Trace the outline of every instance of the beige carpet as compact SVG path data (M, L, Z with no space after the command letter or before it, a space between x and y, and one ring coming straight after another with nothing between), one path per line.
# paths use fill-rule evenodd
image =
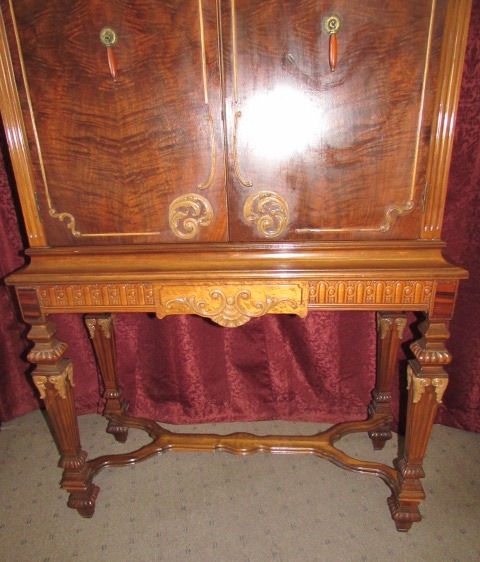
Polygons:
M424 483L428 498L421 510L425 519L406 534L397 533L385 502L390 490L376 477L349 473L313 456L258 455L239 457L221 453L169 453L130 467L103 470L94 480L101 488L94 517L88 521L66 506L67 494L57 486L62 472L56 466L58 454L41 412L35 412L4 424L0 433L0 561L5 562L125 561L210 562L419 561L480 561L480 435L435 425L425 464L427 475ZM104 432L105 422L100 416L88 415L80 418L83 446L91 455L131 449L146 440L144 432L132 430L127 446L120 445ZM200 426L196 430L224 433L241 429L261 433L314 433L319 425L310 424L292 425L279 422ZM390 462L396 455L396 438L383 451L374 453L366 435L350 435L341 441L343 449L356 456Z

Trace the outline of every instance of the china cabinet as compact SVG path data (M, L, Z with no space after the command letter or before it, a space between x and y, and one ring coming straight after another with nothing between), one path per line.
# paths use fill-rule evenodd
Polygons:
M92 479L102 467L130 464L167 450L221 450L241 454L258 451L307 453L324 457L346 469L377 475L390 487L389 508L398 530L404 531L421 518L418 506L424 499L422 464L436 410L448 383L446 368L451 359L446 347L458 284L467 273L442 257L441 229L471 0L264 0L61 0L1 0L0 63L1 109L29 243L27 265L7 280L15 289L29 333L33 381L45 403L61 454L62 487L69 492L68 505L87 518L93 515L98 489ZM153 312L160 318L175 314L196 314L231 329L263 314L305 314L315 310L372 310L378 314L377 380L366 420L338 424L313 436L198 435L172 433L150 421L129 416L117 381L113 314L117 312ZM49 315L74 312L84 316L104 382L107 429L119 441L125 441L130 427L147 430L152 442L131 454L111 454L92 459L82 450L73 397L74 371ZM395 466L351 458L333 444L346 433L367 431L376 450L391 436L391 392L407 310L423 313L422 336L412 344L408 372L408 402L405 445Z

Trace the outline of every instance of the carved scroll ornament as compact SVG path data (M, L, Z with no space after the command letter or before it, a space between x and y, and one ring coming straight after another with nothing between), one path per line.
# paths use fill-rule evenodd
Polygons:
M213 218L213 210L211 204L205 197L192 193L177 197L171 204L169 211L169 224L172 231L179 238L188 240L197 237L202 227L207 227L211 222Z
M246 221L254 224L259 234L266 238L274 238L279 236L284 233L288 225L289 219L289 211L287 203L279 194L273 191L260 191L252 194L248 197L244 205L243 213Z

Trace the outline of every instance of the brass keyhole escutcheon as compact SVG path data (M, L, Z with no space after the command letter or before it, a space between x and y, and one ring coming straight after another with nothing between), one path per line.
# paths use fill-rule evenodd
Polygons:
M341 21L338 15L332 15L326 17L323 21L323 25L324 31L328 34L329 38L329 54L328 52L330 70L333 72L337 68L338 52L338 45L337 34L339 30L341 25Z
M326 17L324 21L324 30L330 35L336 34L339 30L341 25L341 21L339 17L335 15L331 15L333 16Z
M115 31L110 28L103 28L100 33L100 38L105 47L110 47L114 46L117 42L117 36L115 32Z

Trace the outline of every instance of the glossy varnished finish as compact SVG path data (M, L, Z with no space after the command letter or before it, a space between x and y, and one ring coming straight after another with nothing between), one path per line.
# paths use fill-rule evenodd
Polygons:
M242 177L231 166L230 175L234 190L230 199L231 230L235 239L259 240L262 236L245 221L242 210L248 194L262 190L274 190L285 200L290 210L290 223L280 238L292 240L390 238L417 238L433 105L432 95L438 69L444 3L419 2L413 3L380 0L361 4L347 1L325 2L306 0L290 2L236 0L224 3L224 33L228 131L230 143L229 162L237 160ZM342 23L338 33L338 59L334 73L330 68L328 53L329 36L324 32L323 19L337 13Z
M443 174L452 144L445 140L457 97L449 74L452 50L459 56L456 28L445 24L447 1L404 3L380 0L361 7L346 0L335 2L290 2L237 0L172 2L65 2L60 6L23 0L4 13L11 47L20 42L12 51L35 183L28 198L37 202L49 246L167 242L405 239L439 238L438 209L432 217L433 226L422 218L422 210L442 207L445 189ZM332 73L329 62L329 39L323 22L334 13L339 19L337 63ZM114 30L117 42L107 50L99 35L103 28ZM428 152L432 127L441 131L435 150ZM436 121L437 108L450 104L446 119ZM109 67L109 51L115 51L115 79Z
M98 488L92 478L101 468L133 463L168 450L220 450L244 455L256 451L315 454L348 469L381 477L391 489L390 510L398 529L404 531L421 518L418 506L424 498L422 464L435 414L448 381L448 324L454 309L458 285L467 273L443 259L440 233L471 0L394 1L300 0L295 2L236 0L42 2L38 0L0 0L2 15L0 30L1 108L29 242L28 265L6 281L15 287L25 322L30 324L32 379L46 404L61 454L62 486L70 493L68 505L87 518L93 515ZM341 424L314 436L176 435L144 419L129 417L117 380L113 312L153 312L160 318L174 314L198 314L230 328L267 313L305 315L310 310L372 310L378 313L377 380L366 420ZM74 368L65 357L66 343L57 339L50 313L87 313L86 322L102 375L108 431L123 442L130 427L146 430L152 442L135 452L89 459L82 449L73 400ZM425 314L421 338L412 344L408 371L409 391L405 444L395 467L347 456L334 446L348 432L368 432L377 450L390 438L390 402L406 310Z
M158 240L173 242L177 239L169 227L169 207L176 198L193 192L207 197L215 213L207 232L201 228L197 241L226 239L226 201L223 168L223 149L215 2L205 2L201 12L197 0L180 3L143 0L131 4L123 2L15 2L13 15L16 20L9 25L10 38L18 32L21 49L16 65L17 76L23 63L26 79L21 91L24 113L31 138L37 141L33 156L38 198L50 245L76 244L104 243L107 233L109 244ZM99 33L106 26L116 31L117 41L114 47L117 64L117 77L114 82L109 69L107 52ZM29 105L33 109L34 119L29 114Z

